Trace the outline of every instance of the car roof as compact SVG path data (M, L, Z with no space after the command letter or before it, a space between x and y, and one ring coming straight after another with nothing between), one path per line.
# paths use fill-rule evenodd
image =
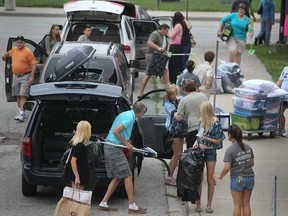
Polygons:
M114 46L116 45L117 46L116 44L103 42L84 42L70 41L66 41L58 44L61 44L61 48L55 50L55 53L58 54L64 54L68 52L68 51L77 47L90 46L96 49L95 55L109 55L108 51Z

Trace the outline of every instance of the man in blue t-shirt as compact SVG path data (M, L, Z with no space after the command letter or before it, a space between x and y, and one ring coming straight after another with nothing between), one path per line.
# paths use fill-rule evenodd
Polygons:
M129 214L145 214L147 210L146 208L142 208L137 206L134 201L133 184L132 173L127 159L122 149L122 148L107 144L105 144L104 147L105 162L107 174L108 178L112 178L105 195L98 207L99 210L108 212L111 211L117 211L117 209L109 206L107 203L120 182L124 179L124 182L129 204L128 211ZM133 110L123 112L116 117L113 123L106 140L107 143L114 143L126 146L129 151L133 151L134 146L129 142L132 132L133 126L137 118L141 118L147 110L147 108L142 102L138 102L133 105Z

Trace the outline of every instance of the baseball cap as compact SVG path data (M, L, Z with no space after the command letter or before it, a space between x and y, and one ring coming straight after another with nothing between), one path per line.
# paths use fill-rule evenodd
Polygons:
M20 40L24 41L24 39L25 41L24 36L20 35L16 37L16 40Z

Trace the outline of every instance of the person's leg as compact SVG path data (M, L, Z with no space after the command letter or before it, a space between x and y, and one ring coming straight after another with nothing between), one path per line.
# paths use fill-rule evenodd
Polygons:
M207 202L207 208L211 208L212 204L213 194L214 196L215 185L214 178L214 174L216 163L216 161L207 161L206 165L207 167L207 181L208 189L207 193L208 197Z
M196 206L195 211L198 212L202 212L201 203L202 188L203 179L204 177L204 173L202 173L200 183L198 188L199 200L196 201Z
M121 179L113 178L110 183L107 190L105 195L103 199L102 198L102 202L108 202L108 201L115 190L120 182L121 182ZM125 186L126 188L126 185Z
M272 20L267 18L266 20L265 31L265 40L264 40L266 45L269 45L270 41L272 26Z
M281 110L281 114L280 129L281 134L283 131L285 131L285 125L286 121L284 113L286 109L286 106L282 106Z
M239 192L231 191L232 196L234 205L233 216L241 216L241 211L243 204L243 196L244 192L242 191Z
M133 183L132 176L128 176L128 177L124 179L126 193L127 193L128 200L129 204L133 204L134 202L134 194Z
M144 94L144 90L146 86L149 79L150 79L151 75L145 74L145 75L142 81L139 92L139 96L142 96Z
M255 37L254 45L257 45L258 44L258 40L260 40L263 36L265 33L265 21L261 15L261 28L259 34L258 33L257 37Z
M19 103L20 107L20 110L24 112L24 104L26 103L27 99L27 97L25 96L20 96L20 105Z
M251 211L250 202L252 191L253 190L250 190L244 189L243 202L243 216L251 216Z
M188 132L186 139L187 149L192 147L195 142L197 138L197 136L196 136L198 132L198 130L193 130L195 131Z
M21 96L17 96L17 106L20 112L21 108Z
M188 62L189 56L190 55L183 55L185 56L181 56L181 69L182 73L183 71L186 67L185 67L187 60ZM191 51L191 45L187 44L189 45L182 45L182 53L189 54Z
M173 155L170 161L169 165L170 173L171 177L173 177L173 174L175 169L177 165L177 163L179 159L183 149L183 145L184 139L182 138L175 138L174 137L172 146L173 154Z
M241 61L241 54L239 53L236 54L235 62L240 65Z
M168 68L165 68L163 75L163 83L166 85L170 84L169 75Z

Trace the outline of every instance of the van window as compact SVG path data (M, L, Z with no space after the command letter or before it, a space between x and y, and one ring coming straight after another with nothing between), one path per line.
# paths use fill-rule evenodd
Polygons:
M115 58L120 69L122 77L123 77L124 82L126 82L127 78L128 80L129 78L130 69L129 69L125 55L122 51L123 50L118 49L115 54Z

